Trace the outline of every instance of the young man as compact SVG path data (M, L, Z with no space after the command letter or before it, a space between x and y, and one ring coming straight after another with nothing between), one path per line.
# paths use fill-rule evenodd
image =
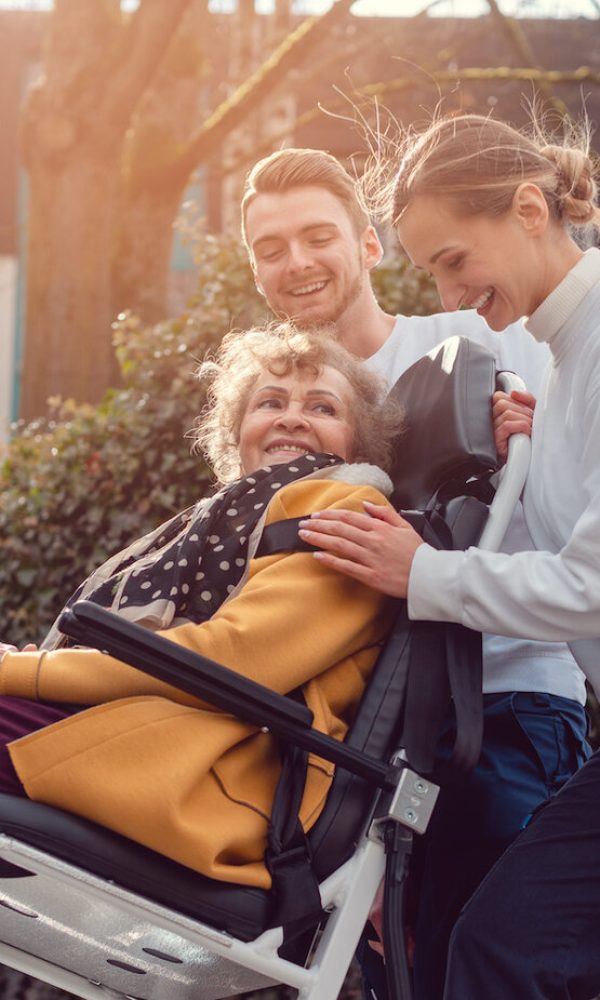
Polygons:
M495 354L498 368L516 371L536 396L548 353L518 323L496 336L474 309L425 317L390 316L379 307L370 284L370 271L383 257L379 239L359 199L356 184L333 156L318 150L285 149L258 162L248 174L242 202L242 229L257 285L276 315L314 324L331 323L344 346L394 382L404 370L447 337L460 334L482 343ZM498 857L525 824L534 809L556 792L587 756L584 679L566 645L524 641L484 635L484 739L479 764L461 784L443 788L426 838L416 846L423 852L414 970L415 1000L441 1000L449 935L460 909ZM506 551L533 549L520 510L513 520L504 547ZM370 994L381 1000L385 994L382 971L373 952L365 952ZM440 762L453 744L453 722L449 719L438 748Z

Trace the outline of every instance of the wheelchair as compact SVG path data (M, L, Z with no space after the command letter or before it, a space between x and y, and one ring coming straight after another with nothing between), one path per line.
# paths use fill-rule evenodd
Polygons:
M453 765L466 770L476 762L481 738L481 637L460 626L408 621L405 602L398 602L398 614L343 744L311 728L312 715L304 704L277 694L86 601L64 614L60 628L80 643L96 647L270 731L278 741L284 764L273 810L272 833L279 842L271 891L212 880L121 836L77 816L28 800L0 794L0 963L87 1000L219 1000L281 983L295 989L300 1000L336 1000L381 880L385 878L384 927L390 994L397 1000L410 1000L410 977L402 938L404 877L413 837L424 833L438 792L429 775L439 726L452 698L458 723ZM412 366L391 389L405 407L407 420L393 471L394 501L427 540L438 547L464 548L473 543L494 551L500 545L527 476L530 441L522 434L511 439L508 462L499 473L489 407L494 388L524 388L512 373L496 373L494 359L486 349L465 338L452 337ZM298 776L308 751L335 763L335 774L324 809L307 836L297 836ZM298 546L295 523L283 537L263 540L269 551Z

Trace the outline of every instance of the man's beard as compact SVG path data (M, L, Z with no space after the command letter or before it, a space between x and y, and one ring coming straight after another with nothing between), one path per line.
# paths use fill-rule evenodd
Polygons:
M300 326L311 328L330 324L335 325L349 308L357 301L362 292L364 276L361 270L355 277L339 301L335 301L328 306L324 306L322 311L317 310L313 311L309 310L305 313L301 311L294 314L276 313L280 319L289 320Z

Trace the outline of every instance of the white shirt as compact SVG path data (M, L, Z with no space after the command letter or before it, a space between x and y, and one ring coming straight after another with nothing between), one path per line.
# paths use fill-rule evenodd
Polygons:
M475 629L548 640L588 640L572 642L571 648L598 694L600 690L600 251L594 248L586 253L528 321L526 325L536 341L548 343L552 356L544 389L537 403L533 430L532 463L524 498L525 517L538 552L512 555L485 553L472 547L466 552L436 552L428 546L421 546L415 556L409 582L409 614L411 618L459 621Z
M391 384L412 364L448 337L462 335L480 343L495 355L498 370L512 370L522 377L530 391L537 397L541 391L544 370L550 358L548 347L527 334L521 323L514 324L501 334L494 333L474 310L421 317L398 317L390 335L384 344L366 363L384 375ZM483 689L485 694L512 691L541 691L574 699L583 704L586 698L584 678L565 643L535 642L527 638L511 638L498 634L483 634ZM502 548L505 553L534 549L520 505L512 521ZM428 614L411 617L438 617Z

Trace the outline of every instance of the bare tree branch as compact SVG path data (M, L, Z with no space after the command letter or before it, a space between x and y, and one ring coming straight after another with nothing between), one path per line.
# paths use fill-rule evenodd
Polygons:
M516 19L503 14L495 0L487 0L492 16L507 36L526 66L536 70L541 70L528 39L522 27ZM569 117L568 111L564 103L553 94L546 79L535 80L540 92L549 105L563 117Z
M579 85L584 82L600 85L600 73L588 67L581 67L574 71L539 71L528 68L519 69L503 68L477 68L473 67L457 71L429 71L430 80L437 83L486 80L513 81L521 80L526 81ZM357 97L372 99L378 98L390 92L415 89L422 85L414 78L404 77L382 83L372 84L357 88L354 92ZM310 123L329 110L334 111L347 106L347 102L341 99L334 102L326 109L321 106L316 106L307 110L297 117L292 124L294 131ZM253 148L252 159L256 160L272 151L289 133L289 125L279 134L271 134L267 142ZM225 177L245 167L249 162L247 156L241 155L223 165L221 176Z
M107 69L104 82L109 81L100 100L97 114L106 125L110 125L111 131L122 132L141 97L156 73L157 64L162 58L191 0L143 0L130 19L117 46L109 56L111 64Z
M600 84L600 72L585 66L572 71L547 70L531 67L514 68L510 67L469 67L453 71L430 71L429 76L434 82L456 82L467 80L531 81L540 84L578 84L585 82ZM381 83L368 85L359 89L358 93L373 97L385 92L412 88L421 85L417 80L405 77Z
M332 7L323 15L308 18L280 44L273 54L243 83L238 87L232 96L222 103L205 122L184 153L171 169L185 182L195 168L209 157L235 127L242 122L250 109L254 109L263 97L270 93L304 57L324 34L340 20L350 9L355 0L334 0Z

